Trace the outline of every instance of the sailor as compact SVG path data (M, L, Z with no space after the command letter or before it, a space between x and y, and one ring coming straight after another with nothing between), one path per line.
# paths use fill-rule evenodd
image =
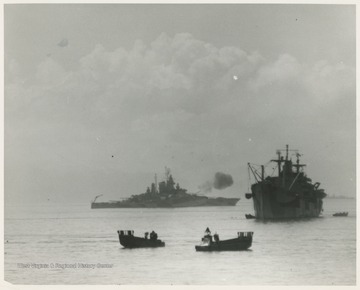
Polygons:
M150 239L152 240L156 240L157 239L157 235L154 231L154 229L150 234Z
M207 227L205 231L205 234L203 239L202 239L203 241L207 240L211 241L209 242L212 243L212 239L211 232L208 227Z
M148 238L149 233L147 232L145 232L145 239L149 239Z

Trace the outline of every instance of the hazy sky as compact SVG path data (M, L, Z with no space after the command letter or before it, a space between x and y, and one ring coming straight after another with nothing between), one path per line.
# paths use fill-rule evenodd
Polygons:
M264 164L276 156L275 152L289 144L291 149L300 149L308 175L330 194L355 196L355 121L355 5L247 5L243 4L183 5L166 4L160 5L109 5L33 5L5 5L5 200L11 202L75 201L88 202L98 194L104 194L103 200L115 199L143 192L152 181L155 172L162 179L165 166L170 167L176 181L193 193L218 171L233 175L234 185L222 191L213 190L209 195L241 197L248 191L247 163Z

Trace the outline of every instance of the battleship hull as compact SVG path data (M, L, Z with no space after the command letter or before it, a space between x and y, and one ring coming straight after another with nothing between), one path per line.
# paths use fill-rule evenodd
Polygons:
M112 202L95 202L91 203L91 209L112 208L168 208L191 207L216 206L235 206L240 199L238 198L214 198L200 197L196 198L192 197L192 198L167 199L155 201L143 202L130 202L126 201Z
M301 194L286 191L281 188L270 188L265 184L258 183L252 186L252 195L255 214L256 219L284 219L303 218L318 217L322 210L322 198L316 196L316 191L311 198L301 196Z

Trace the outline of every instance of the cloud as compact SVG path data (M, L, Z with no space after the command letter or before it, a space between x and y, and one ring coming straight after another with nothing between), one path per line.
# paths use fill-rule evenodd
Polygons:
M196 186L224 162L230 170L238 168L240 159L251 161L245 153L251 151L263 153L267 149L285 144L290 141L300 143L310 137L314 143L323 144L336 136L334 132L343 132L342 136L353 136L355 120L355 68L348 65L330 63L325 60L310 64L301 62L289 53L280 55L275 59L266 59L258 52L248 52L237 47L219 47L196 38L190 34L177 34L173 36L162 34L149 44L138 39L130 50L120 47L110 51L100 44L81 58L71 71L67 70L60 60L49 56L41 62L31 76L21 75L21 65L15 60L6 61L6 73L5 86L5 107L7 144L24 144L10 148L7 152L9 162L13 161L14 172L19 164L14 161L18 151L29 152L29 169L33 166L67 167L51 157L54 151L66 153L68 160L79 160L72 170L82 172L84 163L90 168L110 168L104 156L110 152L122 157L116 170L136 172L155 171L154 167L169 166L183 168L190 180L194 179L194 168L204 176L193 181ZM96 141L99 135L101 141Z
M279 83L283 84L289 81L293 80L298 77L302 70L301 66L296 59L292 56L287 54L279 55L279 58L274 62L269 63L263 66L259 69L255 78L250 81L252 88L256 91L263 87Z
M172 37L162 34L148 45L139 40L128 50L120 47L110 52L99 44L91 52L80 59L78 68L73 71L66 71L60 63L49 57L39 64L34 79L28 78L26 88L15 79L19 69L15 59L9 62L9 70L13 77L8 79L7 98L16 106L21 106L21 99L10 96L14 92L20 93L25 89L26 98L33 98L47 107L50 98L59 105L56 110L56 114L67 114L67 118L78 119L80 113L90 118L103 118L109 121L129 119L127 123L137 120L144 123L144 119L167 112L174 112L181 110L193 116L195 121L200 116L206 118L222 114L224 123L227 119L246 120L249 111L256 112L258 122L286 113L283 107L302 107L306 109L292 111L291 114L306 115L323 103L336 102L355 87L354 69L343 64L331 64L324 61L313 64L302 64L294 57L286 53L273 60L267 60L257 52L248 53L236 47L218 47L194 38L191 34L181 33ZM69 114L69 102L72 106ZM179 126L186 121L179 121ZM21 113L35 113L31 111Z
M64 68L58 63L50 57L48 57L42 62L38 65L37 70L35 75L40 84L46 85L50 84L51 85L62 83L67 74Z
M67 47L69 43L68 39L67 38L63 38L57 45L60 47Z

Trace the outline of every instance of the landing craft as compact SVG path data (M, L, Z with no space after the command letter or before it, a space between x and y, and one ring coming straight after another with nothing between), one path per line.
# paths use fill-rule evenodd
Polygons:
M125 248L152 248L163 247L165 246L165 242L161 241L163 240L158 239L158 235L153 230L150 234L150 238L148 238L148 232L145 233L145 237L138 237L134 236L134 231L132 230L119 230L118 233L119 241L121 245Z
M211 231L207 228L204 236L201 240L201 244L195 247L196 251L208 252L217 251L237 251L246 250L251 247L253 238L253 232L238 232L238 237L224 240L220 240L219 236L216 232L214 235L211 235Z

